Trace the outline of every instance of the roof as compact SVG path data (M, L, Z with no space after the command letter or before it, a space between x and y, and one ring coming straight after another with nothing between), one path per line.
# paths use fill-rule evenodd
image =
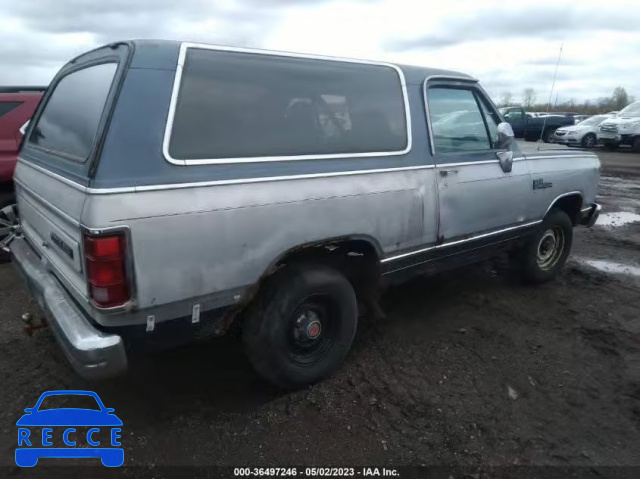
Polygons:
M316 56L330 59L334 58L337 60L344 59L368 61L378 61L381 63L390 63L400 68L404 73L406 82L410 84L421 84L426 77L437 75L450 76L466 78L473 80L473 77L466 74L454 71L413 65L405 65L383 60L367 59L357 59L342 57L334 57L318 54ZM113 48L117 45L125 43L133 44L136 52L148 51L150 56L154 56L158 55L158 50L166 50L174 53L179 48L182 43L192 43L187 41L169 40L137 39L124 42L116 42L102 46L92 51L99 50L105 48ZM263 49L236 47L234 48L244 49L250 52L263 52L267 54L298 53L302 55L315 55L310 53L276 51ZM219 46L225 48L233 47L228 45L220 45L201 43L197 43L202 45ZM86 52L70 62L73 62L90 52Z

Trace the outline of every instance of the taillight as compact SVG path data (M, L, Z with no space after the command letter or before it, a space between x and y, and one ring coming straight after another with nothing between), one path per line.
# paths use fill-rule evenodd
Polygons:
M85 234L84 239L84 248L86 271L90 297L96 305L104 308L121 306L129 301L131 293L129 289L126 266L126 239L124 233L116 233L100 236Z

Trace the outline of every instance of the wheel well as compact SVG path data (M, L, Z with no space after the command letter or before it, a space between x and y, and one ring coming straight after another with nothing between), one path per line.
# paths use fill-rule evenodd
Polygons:
M565 212L569 217L574 225L575 226L578 222L580 218L580 211L582 207L582 196L579 194L571 194L573 195L565 196L560 198L555 201L550 209L554 208L559 209Z
M273 271L290 264L309 263L323 264L334 268L341 272L352 284L359 299L370 298L376 295L380 277L380 264L378 250L370 241L362 239L353 239L349 238L309 244L300 246L289 251L279 258L272 269Z
M249 289L235 308L230 308L218 324L218 332L222 333L241 328L242 321L236 321L244 312L272 278L277 271L292 264L309 263L323 264L334 268L341 272L349 281L352 285L359 301L375 312L376 302L379 290L380 274L379 248L370 240L351 238L339 238L300 245L285 252L270 265L255 284Z

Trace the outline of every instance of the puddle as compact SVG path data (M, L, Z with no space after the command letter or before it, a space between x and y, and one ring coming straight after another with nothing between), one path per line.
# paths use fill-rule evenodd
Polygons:
M595 225L610 227L617 227L625 225L631 223L640 222L640 215L635 213L627 212L615 212L611 213L604 213L600 215Z
M635 276L640 277L640 267L617 263L611 261L601 260L588 260L582 259L578 262L585 264L594 268L600 271L613 274L621 274Z

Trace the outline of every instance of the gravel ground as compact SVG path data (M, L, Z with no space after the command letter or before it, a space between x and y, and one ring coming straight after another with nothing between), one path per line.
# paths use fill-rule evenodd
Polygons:
M603 223L590 230L576 229L573 257L558 280L541 287L524 287L498 267L487 264L431 278L419 279L389 291L382 302L389 317L378 321L362 320L353 351L338 374L308 389L292 393L271 389L255 376L233 340L218 339L137 360L129 376L107 383L87 383L74 375L47 330L37 331L31 338L24 335L20 315L38 310L10 265L0 265L0 430L0 466L11 468L16 440L15 422L45 389L94 389L122 420L126 465L139 465L152 472L165 465L391 465L499 466L512 465L593 466L640 466L640 221L623 223L640 213L640 178L634 175L639 156L618 152L608 169L607 155L603 153L604 173L599 196L606 213L624 212L628 215L605 215Z

